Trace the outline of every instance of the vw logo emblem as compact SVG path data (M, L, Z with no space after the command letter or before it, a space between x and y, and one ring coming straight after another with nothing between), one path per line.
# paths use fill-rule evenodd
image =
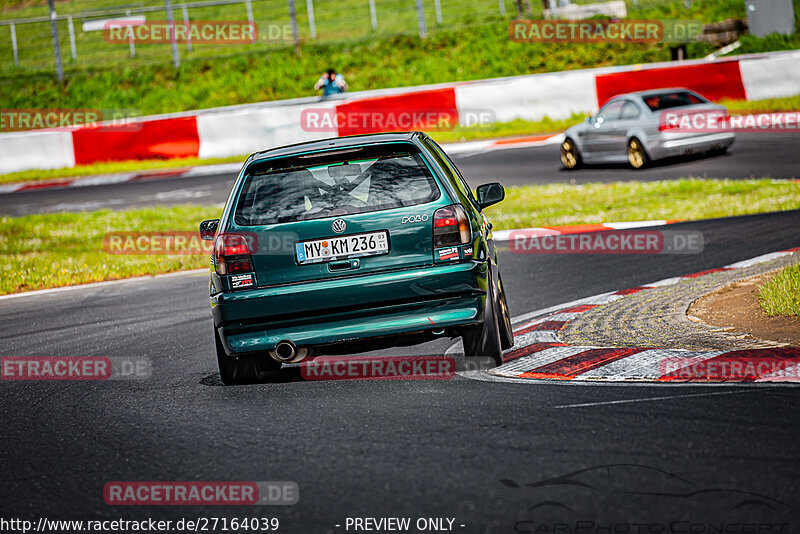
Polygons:
M346 227L346 223L343 219L339 218L339 219L334 220L332 224L332 230L336 233L341 233L345 231Z

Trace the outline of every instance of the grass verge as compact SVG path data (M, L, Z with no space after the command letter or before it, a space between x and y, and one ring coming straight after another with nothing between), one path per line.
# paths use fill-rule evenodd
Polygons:
M565 184L513 187L507 189L505 201L487 210L496 229L509 229L532 226L584 224L646 220L676 219L687 220L732 216L783 210L800 209L800 183L790 181L765 179L727 180L684 178L683 179L646 182L591 183L576 185Z
M123 232L135 229L140 232L195 231L200 220L219 216L220 208L215 206L174 206L121 211L100 210L95 212L30 215L18 218L2 217L0 223L4 229L0 237L0 258L5 268L0 283L0 294L208 267L208 255L180 256L154 255L111 255L103 250L103 239L106 233ZM525 186L508 188L505 202L488 209L496 230L533 226L595 223L606 221L632 221L646 219L698 219L800 208L800 183L765 179L737 181L702 179L684 179L675 181L647 182L622 182L603 184Z
M3 231L0 235L0 252L5 268L0 285L1 294L155 274L206 267L208 263L208 255L177 256L159 255L114 255L106 253L103 247L103 240L106 233L130 231L196 231L199 221L219 216L220 208L212 206L178 206L167 208L160 207L123 211L103 210L85 213L38 214L16 218L6 217L0 218Z
M800 264L794 264L780 271L759 288L758 298L761 307L768 316L800 316Z

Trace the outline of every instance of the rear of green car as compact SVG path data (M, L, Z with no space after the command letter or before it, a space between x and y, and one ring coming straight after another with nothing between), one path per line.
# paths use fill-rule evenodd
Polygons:
M485 219L467 190L438 147L422 133L360 136L296 145L253 155L247 161L232 190L214 237L210 291L220 369L223 380L229 383L251 380L262 370L299 361L315 354L420 342L444 335L457 336L482 324L491 272Z

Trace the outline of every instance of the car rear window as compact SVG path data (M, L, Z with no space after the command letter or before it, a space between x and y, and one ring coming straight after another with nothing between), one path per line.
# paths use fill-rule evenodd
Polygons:
M236 225L249 226L291 222L383 210L425 203L439 198L439 188L415 145L401 144L366 146L277 159L254 164L248 167L234 217Z
M643 96L644 101L651 111L658 111L673 108L693 105L698 104L708 103L708 101L693 93L685 91L676 91L674 92L653 94Z

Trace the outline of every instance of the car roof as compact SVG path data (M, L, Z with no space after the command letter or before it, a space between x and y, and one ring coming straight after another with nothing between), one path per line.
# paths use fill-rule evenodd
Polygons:
M609 102L618 98L633 97L641 97L645 95L651 96L671 93L680 91L691 92L695 92L685 87L675 87L671 88L658 88L633 92L616 95L607 101Z
M278 157L318 150L341 148L379 143L402 142L407 142L425 134L418 131L398 132L356 135L339 137L334 137L297 143L273 148L258 152L252 154L248 160L255 160L270 157Z

